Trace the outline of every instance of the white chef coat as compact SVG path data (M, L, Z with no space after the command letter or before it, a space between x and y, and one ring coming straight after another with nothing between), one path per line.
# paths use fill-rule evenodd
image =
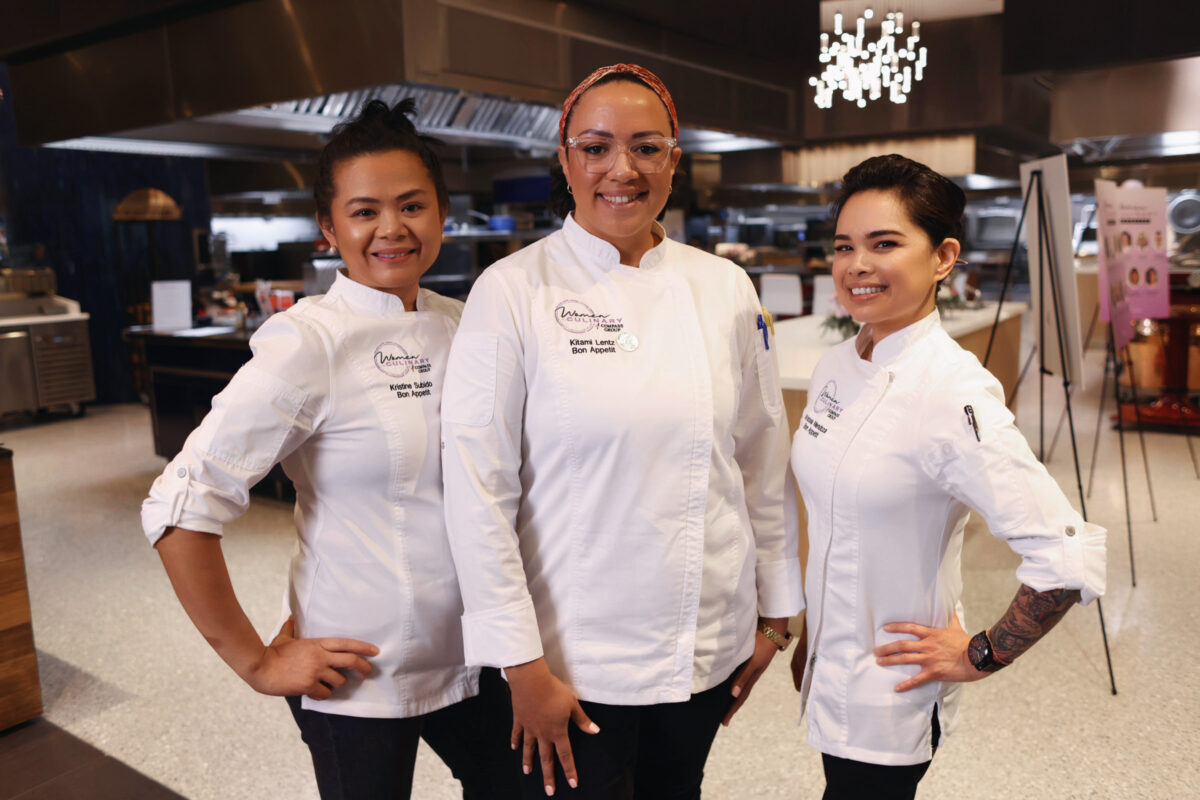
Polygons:
M460 624L461 600L444 528L441 485L439 408L445 364L463 304L420 289L415 311L407 311L399 297L364 286L339 273L327 294L302 300L285 313L273 315L251 338L252 358L212 401L212 409L154 484L142 510L144 530L153 544L170 525L215 534L249 507L249 489L278 461L295 485L298 546L292 561L285 613L294 615L298 637L350 637L378 645L372 672L363 682L353 677L325 701L303 697L303 707L340 715L397 718L425 714L477 694L478 670L464 666Z
M806 409L794 439L791 463L808 511L810 556L805 577L809 658L802 689L811 745L825 754L886 766L916 764L931 758L931 716L936 702L943 736L952 731L961 684L932 682L899 694L893 687L920 671L916 665L878 666L873 648L911 635L884 633L885 623L909 622L944 628L955 613L969 632L962 606L961 549L969 506L982 514L991 531L1022 557L1017 579L1036 590L1080 589L1084 604L1103 593L1105 584L1105 530L1084 522L1031 451L1005 405L1000 383L943 331L937 311L878 342L869 362L858 355L869 331L826 352L813 372ZM978 428L978 439L966 411L970 405Z
M621 265L616 247L590 234L568 216L563 229L488 268L473 287L449 361L443 411L443 455L448 531L463 591L466 656L470 664L512 666L545 656L551 670L585 700L627 706L682 701L723 681L753 650L757 615L786 618L802 608L796 520L785 518L786 426L774 352L767 350L757 322L761 310L748 275L731 262L664 238L634 267Z

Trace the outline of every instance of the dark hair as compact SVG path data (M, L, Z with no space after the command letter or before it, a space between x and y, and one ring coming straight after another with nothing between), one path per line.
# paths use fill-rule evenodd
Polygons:
M897 154L869 158L849 170L844 176L842 189L832 204L832 214L835 224L847 201L856 193L868 190L896 191L912 221L926 233L936 249L947 237L962 240L962 218L966 198L962 189L943 175L922 164Z
M575 209L574 199L568 189L569 185L562 167L556 157L550 169L551 183L549 205L550 210L560 218L565 219L568 214ZM617 72L606 75L595 82L587 91L608 83L625 82L644 87L652 92L653 88L633 74ZM567 113L563 131L569 130L570 121L578 102Z
M373 99L365 103L358 115L337 125L320 154L313 194L319 216L329 216L335 189L333 175L337 163L363 155L394 150L404 150L417 155L425 166L435 187L439 209L445 211L449 206L448 191L438 158L431 147L441 143L435 138L419 134L409 117L415 114L416 104L414 98L405 98L390 108L382 100Z

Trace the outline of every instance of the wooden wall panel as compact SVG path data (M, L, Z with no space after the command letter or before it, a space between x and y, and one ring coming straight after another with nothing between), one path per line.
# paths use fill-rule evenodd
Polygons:
M42 704L21 543L11 452L0 448L0 731L42 714Z

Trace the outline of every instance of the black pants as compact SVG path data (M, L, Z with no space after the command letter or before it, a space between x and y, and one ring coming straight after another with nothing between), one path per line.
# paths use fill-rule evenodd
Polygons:
M555 797L594 800L693 800L700 797L704 766L721 721L734 701L730 693L736 671L718 687L693 695L689 701L642 706L628 706L581 702L584 712L601 728L600 733L592 735L581 732L571 722L569 733L579 784L576 790L571 789L556 758ZM544 780L536 753L531 774L522 778L522 791L525 800L545 799Z
M821 754L827 784L822 800L913 800L918 784L929 768L931 761L905 766L890 766L867 763ZM935 705L932 715L932 757L940 741L940 727Z
M464 800L512 800L520 796L509 743L511 728L511 702L507 685L496 669L482 669L480 677L480 695L419 717L399 719L360 718L301 709L300 697L286 698L311 754L322 800L406 800L411 794L418 739L423 737L462 784Z

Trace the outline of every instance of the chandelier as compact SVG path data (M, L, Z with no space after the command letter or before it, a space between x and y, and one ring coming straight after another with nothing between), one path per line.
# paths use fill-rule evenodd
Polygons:
M820 33L821 48L819 59L824 66L820 76L809 77L809 85L815 87L815 104L822 109L831 108L835 94L840 93L845 100L862 108L886 94L893 103L904 104L914 82L923 80L926 63L926 48L920 44L920 23L913 19L906 37L903 12L888 12L882 21L877 41L866 41L866 25L875 15L869 7L857 18L854 33L843 29L843 15L835 12L833 38L827 33Z

